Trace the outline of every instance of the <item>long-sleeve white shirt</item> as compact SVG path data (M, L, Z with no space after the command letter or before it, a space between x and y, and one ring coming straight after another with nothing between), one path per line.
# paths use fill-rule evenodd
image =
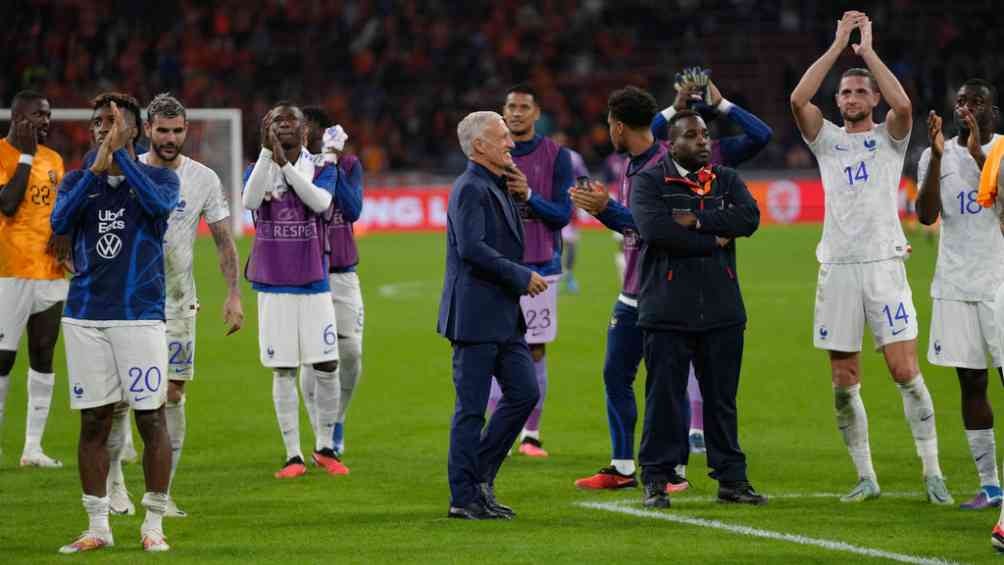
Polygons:
M270 150L263 147L246 184L242 199L245 207L254 210L260 207L267 193L277 193L291 187L307 207L317 213L321 213L328 209L332 200L332 193L313 184L314 163L307 151L301 151L301 155L295 165L289 162L280 168L274 161Z

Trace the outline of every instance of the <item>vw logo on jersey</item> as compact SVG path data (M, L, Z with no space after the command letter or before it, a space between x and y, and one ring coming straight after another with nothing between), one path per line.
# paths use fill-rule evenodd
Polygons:
M99 255L105 259L113 259L120 253L122 246L122 241L115 233L105 233L98 241L96 245L96 249Z
M74 397L78 399L82 398L84 391L83 387L78 383L74 383L72 389Z
M820 339L825 340L828 336L828 330L825 326L821 326L818 331L819 333Z
M870 151L874 151L877 147L877 142L876 140L872 138L868 138L863 142L866 149Z
M934 351L936 355L940 355L942 348L940 342L941 341L935 341L934 344Z
M181 212L185 210L188 203L184 200L179 200L179 201L176 207L176 211Z

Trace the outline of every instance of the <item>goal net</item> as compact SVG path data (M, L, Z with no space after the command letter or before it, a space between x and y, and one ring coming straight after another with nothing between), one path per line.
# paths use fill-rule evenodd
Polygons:
M218 174L224 187L228 191L233 233L235 237L242 237L244 225L244 211L241 204L242 176L245 160L243 155L241 110L232 108L189 108L187 112L189 127L184 153L208 166ZM46 144L63 157L67 171L80 167L83 157L92 146L88 126L93 112L90 108L52 109L52 123ZM10 108L2 108L0 112L0 135L7 131L11 115Z

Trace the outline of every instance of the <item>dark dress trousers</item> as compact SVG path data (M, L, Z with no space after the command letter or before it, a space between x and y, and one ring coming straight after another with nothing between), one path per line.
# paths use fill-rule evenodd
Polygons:
M453 380L456 392L455 409L451 424L448 469L452 507L462 507L479 500L479 483L492 483L510 448L538 399L539 392L528 347L524 339L525 323L518 301L529 285L531 271L521 263L524 250L522 224L502 177L496 176L479 164L469 162L467 169L454 183L449 197L445 280L440 303L437 332L451 341L453 349ZM503 397L486 428L485 413L493 374L502 388Z

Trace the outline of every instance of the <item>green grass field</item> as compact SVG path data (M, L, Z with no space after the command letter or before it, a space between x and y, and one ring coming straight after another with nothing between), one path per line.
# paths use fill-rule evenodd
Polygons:
M561 297L559 338L549 350L551 380L542 431L550 459L509 458L497 484L499 498L519 511L515 522L472 523L445 519L448 499L446 476L447 438L453 403L449 345L433 332L442 278L443 235L372 235L361 240L361 275L367 312L363 379L348 416L346 462L353 472L347 477L331 477L313 468L304 479L282 482L271 478L284 456L272 406L270 373L258 364L255 294L245 285L246 328L226 338L221 318L223 288L211 240L199 241L197 273L203 306L199 319L196 379L188 388L188 436L173 494L189 518L164 521L172 552L150 558L177 563L380 563L619 563L623 562L842 563L884 559L782 540L752 537L708 527L708 522L681 523L581 506L581 502L620 503L618 507L640 510L640 491L578 492L572 482L606 464L610 458L601 373L606 327L618 287L609 232L585 233L577 271L583 293ZM875 466L885 495L877 501L851 506L817 493L843 493L853 485L856 475L835 426L827 361L811 342L817 227L772 227L739 244L740 275L750 319L739 402L741 438L755 487L774 498L763 508L721 506L711 501L717 485L707 477L704 456L693 456L688 474L693 487L662 514L846 543L868 549L963 562L994 559L988 539L997 511L967 512L924 502L920 469L899 396L878 353L863 353L863 396L868 409ZM23 352L13 373L0 461L0 563L96 562L125 563L141 558L138 531L143 516L111 518L117 546L92 554L65 558L55 552L86 527L75 458L79 417L68 409L63 343L57 347L57 387L45 440L47 452L67 463L62 470L18 469L17 463L23 439L26 357ZM943 468L957 501L974 494L979 484L961 426L958 385L953 371L928 365L925 360L936 243L917 235L908 267L921 323L921 365L936 404ZM128 464L125 473L137 506L143 490L140 467ZM305 452L313 445L305 416L300 422ZM992 377L991 396L999 407L1003 390Z

